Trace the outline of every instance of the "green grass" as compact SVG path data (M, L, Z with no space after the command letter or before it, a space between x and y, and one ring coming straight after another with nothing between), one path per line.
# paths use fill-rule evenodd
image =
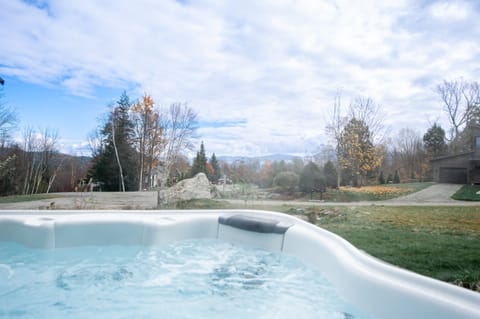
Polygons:
M58 196L47 194L37 194L33 195L24 195L6 196L0 197L0 203L15 203L33 201L39 200L46 199L56 198Z
M453 196L452 194L452 198L456 200L471 201L480 201L480 185L463 185ZM476 193L478 192L479 194Z
M394 207L364 206L351 208L346 207L336 208L334 214L324 215L319 211L318 225L343 237L359 248L374 256L390 263L409 270L471 289L480 291L480 225L480 207ZM318 207L310 210L319 210Z

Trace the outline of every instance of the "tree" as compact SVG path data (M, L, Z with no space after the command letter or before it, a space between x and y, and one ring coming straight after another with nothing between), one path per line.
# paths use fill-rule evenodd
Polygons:
M206 157L205 150L203 142L201 142L200 149L197 153L192 165L190 176L193 177L197 175L199 173L203 173L207 175L208 177L207 166L206 168L207 163L207 159Z
M326 186L330 187L334 187L334 188L338 186L337 181L338 183L338 176L337 171L335 167L335 164L331 161L327 161L323 167L323 171L325 179Z
M136 152L134 148L135 133L134 132L134 123L131 118L130 115L132 104L126 92L124 90L111 115L111 121L113 124L111 140L118 153L117 159L119 171L122 167L123 179L121 175L119 181L125 185L125 190L135 190L137 183L137 169Z
M288 164L289 169L299 175L300 175L305 165L304 166L304 161L302 158L298 157L294 157L289 165Z
M152 185L152 171L158 164L159 157L164 143L162 136L162 128L159 121L160 117L158 110L156 110L154 101L149 95L145 94L142 99L133 105L132 109L133 121L135 124L135 135L136 147L139 157L139 178L139 190L151 187Z
M445 133L442 127L435 122L427 131L423 136L423 140L425 148L430 157L433 158L443 154L446 152Z
M272 162L270 161L265 161L261 167L259 174L257 175L258 177L257 181L260 186L265 188L272 187L273 183L273 180L275 176L274 166Z
M399 170L395 170L395 173L393 179L393 183L395 184L399 184L400 182L400 177L398 171Z
M191 166L189 162L187 157L183 155L179 155L176 160L171 167L169 179L168 180L166 185L171 186L184 179L189 177L190 172L191 170Z
M160 111L160 125L163 134L162 139L165 142L160 155L161 161L161 172L160 185L161 187L165 186L169 178L171 169L174 164L184 151L193 149L193 145L191 141L196 131L197 114L189 107L186 104L174 103L165 111Z
M11 133L16 127L18 120L17 114L14 109L9 108L3 101L3 85L0 88L0 150L4 150L7 144L11 137ZM0 162L1 165L1 159Z
M419 133L409 128L402 128L394 141L394 156L396 159L396 166L400 171L400 175L405 179L412 179L411 176L415 176L425 177L426 172L426 168L428 165L428 159L425 153L422 139Z
M116 159L119 170L121 186L121 190L125 193L125 181L123 173L123 169L119 156L118 148L117 146L115 133L116 129L115 111L113 112L112 113L111 129L112 135L112 142L115 154L115 159Z
M331 137L336 145L337 155L337 187L342 183L355 183L359 182L363 183L367 176L360 174L358 168L362 167L367 168L365 164L369 161L364 160L363 164L355 165L352 161L351 165L346 165L345 156L342 163L340 151L344 152L344 156L346 150L342 144L345 143L345 130L348 125L352 126L353 119L358 123L362 123L364 127L368 128L369 143L373 145L378 145L375 147L376 155L374 158L381 163L381 159L383 156L383 147L380 146L383 140L385 129L383 125L384 116L379 105L375 104L371 98L365 97L358 97L351 102L348 111L348 115L343 115L340 95L337 95L334 100L333 111L330 116L330 119L326 127L327 134ZM368 174L369 170L363 172Z
M287 171L287 166L285 161L283 160L279 160L281 161L274 161L273 164L274 176L278 175L279 173Z
M375 147L373 144L369 129L365 122L352 118L347 124L341 133L337 150L339 161L342 167L350 172L350 182L356 185L364 185L368 174L380 166L383 156L383 149L379 147Z
M311 198L314 192L323 192L325 189L325 180L319 167L313 162L309 162L304 168L301 173L299 180L299 187L302 192L311 194Z
M341 101L341 97L338 93L335 97L332 110L329 121L327 124L326 129L327 134L333 141L336 146L337 154L336 171L337 169L337 182L336 187L340 186L341 182L342 170L342 166L338 160L339 156L338 155L338 148L341 138L342 132L346 123L348 122L348 117L342 115Z
M381 111L380 105L374 103L373 99L366 97L358 97L350 104L349 111L350 114L349 119L355 119L365 124L366 127L368 127L370 136L372 143L378 144L382 142L384 137L385 129L384 124L384 115Z
M480 126L480 122L476 119L472 119L465 127L460 133L456 140L456 151L459 152L468 152L474 150L475 146L473 144L474 138L477 136L478 132L478 127Z
M280 189L282 191L287 191L291 192L295 190L296 186L298 185L299 179L298 175L296 173L288 171L287 171L279 173L275 176L274 181L274 185Z
M17 167L15 165L16 155L9 146L11 137L11 133L16 126L17 122L17 115L13 109L8 108L2 100L3 98L3 83L0 89L0 182L0 194L7 192L11 192L13 188L13 181Z
M23 176L23 187L22 194L33 194L42 193L47 192L52 172L52 158L57 152L57 146L58 135L56 132L46 129L43 132L39 133L30 128L26 128L24 135L23 157L21 160L24 166L22 170L24 172Z
M378 182L381 186L382 185L386 183L384 176L383 171L381 171L378 178Z
M221 171L220 166L217 160L215 153L213 153L210 159L209 163L211 166L213 170L213 172L209 177L211 182L214 183L218 183L218 182L221 177Z
M444 79L443 83L438 85L436 89L443 103L444 110L447 114L450 125L448 140L450 144L452 152L456 152L458 148L457 139L462 129L475 117L480 113L480 85L476 82L468 82L462 79L448 81Z
M138 183L137 174L138 170L137 153L134 147L135 143L134 123L130 116L131 107L132 105L129 98L124 91L119 100L115 105L111 107L112 110L106 115L106 119L96 134L98 141L96 141L92 152L92 166L88 174L88 178L92 177L96 180L102 183L102 188L108 191L129 191L138 189Z

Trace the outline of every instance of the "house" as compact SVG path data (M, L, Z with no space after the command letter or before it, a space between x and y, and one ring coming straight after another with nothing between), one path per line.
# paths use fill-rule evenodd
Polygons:
M473 130L473 136L472 147L470 151L446 156L438 157L431 160L433 171L433 177L435 182L445 183L466 184L480 184L480 127L476 126Z

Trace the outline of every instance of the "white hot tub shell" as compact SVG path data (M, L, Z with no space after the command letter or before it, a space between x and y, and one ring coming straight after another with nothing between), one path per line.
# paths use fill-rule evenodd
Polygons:
M0 241L14 241L29 247L47 249L85 245L160 245L183 239L198 238L216 238L297 256L318 268L330 281L345 299L360 309L378 318L392 319L419 318L451 319L480 318L480 294L449 284L410 272L383 262L360 251L340 237L320 228L288 215L270 212L245 210L197 211L131 211L127 213L120 211L58 211L46 213L42 211L4 211L0 213Z

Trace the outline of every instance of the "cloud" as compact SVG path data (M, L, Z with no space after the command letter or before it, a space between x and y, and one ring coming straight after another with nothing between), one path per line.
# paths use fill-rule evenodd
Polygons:
M85 96L94 95L98 87L125 88L137 96L149 91L160 105L184 100L199 113L201 122L226 123L201 129L201 139L215 147L217 153L242 152L265 153L298 151L306 136L315 137L320 145L327 141L324 132L326 111L332 104L335 93L342 92L347 106L351 97L370 96L383 107L389 125L414 125L417 130L425 130L429 119L439 114L441 106L432 88L443 79L458 77L475 80L480 68L480 29L479 8L468 1L437 1L433 2L368 0L357 2L343 0L305 1L236 1L230 2L208 1L98 1L88 0L75 2L58 0L25 2L14 0L1 2L0 20L9 27L1 29L0 72L33 83L61 86L73 94Z
M431 15L436 19L443 20L447 22L464 20L469 18L471 11L470 4L466 2L456 2L447 1L443 2L437 2L431 5L430 10Z

